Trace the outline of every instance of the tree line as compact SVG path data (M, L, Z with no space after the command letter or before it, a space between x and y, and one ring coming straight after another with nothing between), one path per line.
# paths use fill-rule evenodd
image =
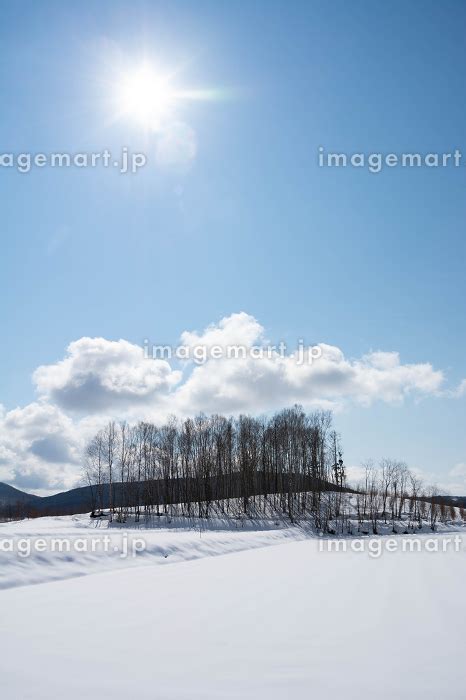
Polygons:
M270 417L254 417L241 415L237 418L203 414L183 420L172 418L160 426L143 421L135 425L111 422L96 434L87 446L85 472L86 481L93 493L94 508L99 511L104 505L104 500L118 519L124 520L131 508L137 520L144 515L166 513L174 503L182 515L208 518L213 510L229 514L240 504L241 511L246 514L252 509L262 512L281 511L293 522L302 514L311 511L318 524L322 507L322 493L330 491L343 491L346 487L346 477L339 436L332 428L332 414L327 411L305 412L299 405L283 410Z
M364 478L350 490L340 437L333 428L331 411L306 412L298 405L264 417L241 415L237 418L203 414L182 420L173 417L160 427L147 421L133 425L111 422L96 434L87 446L85 476L92 493L92 509L98 513L105 507L121 522L131 513L138 522L141 517L174 513L189 517L210 518L214 513L232 516L283 515L293 522L306 520L319 530L330 534L364 532L376 534L390 524L393 532L411 531L427 522L434 531L438 522L464 516L464 508L457 509L443 501L435 487L425 487L417 476L402 462L385 459L376 467L372 461L364 464ZM344 495L353 492L352 500Z
M86 488L77 490L80 500L75 503L68 500L58 507L49 506L49 515L90 511L97 517L107 508L109 518L124 522L130 516L137 520L163 514L205 519L218 514L234 518L283 517L292 522L306 522L322 533L371 533L412 531L427 524L435 531L438 522L464 518L464 503L458 503L458 508L434 487L428 487L402 462L384 458L377 467L373 462L365 463L358 483L349 489L340 436L334 429L330 411L305 412L301 406L293 406L271 416L255 417L244 415L235 418L203 414L182 420L173 417L160 426L147 421L132 425L111 421L90 440L85 450L83 473ZM0 508L0 520L45 515L43 505L19 503Z
M445 524L459 520L466 521L466 516L462 498L456 507L454 500L441 495L435 486L424 484L421 478L414 472L409 470L404 462L391 459L382 459L377 467L373 461L367 461L363 466L364 477L356 484L356 510L359 532L364 528L364 523L368 523L370 531L377 535L381 527L389 524L393 533L414 531L421 528L427 523L434 532L439 521Z

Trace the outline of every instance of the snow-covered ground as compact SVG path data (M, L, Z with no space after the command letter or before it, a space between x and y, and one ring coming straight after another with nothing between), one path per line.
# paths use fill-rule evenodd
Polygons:
M133 534L147 539L147 552L122 560L115 552L71 553L68 560L47 550L23 559L19 566L17 553L3 552L0 567L10 588L0 592L0 625L1 629L0 682L2 700L98 697L174 700L274 699L342 696L350 700L362 697L433 700L450 694L463 698L466 679L464 644L466 539L457 552L452 545L436 551L386 551L374 559L367 551L326 552L326 542L298 528L262 523L262 529L188 531L178 528L142 528ZM51 537L86 538L110 533L112 545L125 533L89 522L85 516L45 519L0 525L0 539L43 538L50 546ZM423 543L452 539L452 535L419 536ZM24 586L28 581L49 580L42 585ZM95 575L75 577L92 571Z
M48 517L0 524L0 589L64 579L106 571L138 566L164 565L209 556L213 556L280 543L291 540L300 540L312 535L308 530L291 526L285 521L234 522L215 519L200 522L198 528L195 521L170 518L153 519L146 526L144 522L119 527L115 521L110 528L107 520L91 520L87 514L74 516Z
M209 519L187 518L178 515L143 518L137 524L132 516L123 524L105 519L91 519L88 514L37 518L0 524L0 589L59 580L125 568L171 564L209 556L214 556L317 537L308 520L304 519L300 524L291 525L288 519L275 513L273 517L255 515L252 519L218 513ZM409 532L410 536L433 536L427 521L422 528L408 529L406 521L396 523L397 533ZM437 523L438 535L451 535L465 530L463 521L458 519L447 524ZM379 521L378 532L383 541L392 535L392 524ZM350 521L352 533L358 534L358 523L356 519ZM370 523L365 523L360 529L362 533L370 533ZM402 541L404 536L400 534L395 537ZM354 539L345 535L345 539Z

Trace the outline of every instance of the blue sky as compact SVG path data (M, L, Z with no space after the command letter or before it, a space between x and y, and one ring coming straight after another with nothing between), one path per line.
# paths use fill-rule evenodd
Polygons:
M466 378L464 309L466 185L463 168L392 168L373 175L365 169L318 168L317 150L353 152L448 152L465 147L465 6L460 2L115 2L22 2L3 2L0 12L1 152L118 151L124 146L148 153L148 165L135 175L101 169L37 169L25 174L0 167L2 206L0 275L3 340L0 347L2 374L0 401L8 412L38 399L31 376L37 367L61 361L70 342L86 337L176 343L182 331L198 330L242 310L260 322L271 340L321 342L340 348L347 358L360 358L371 351L397 351L405 364L429 363L446 374L442 394L408 398L402 402L372 401L370 408L354 401L339 411L336 419L350 464L390 455L444 478L466 460L464 430L466 397L451 398L443 394ZM147 54L158 63L178 70L176 78L183 86L216 89L220 99L182 104L178 116L197 140L197 154L186 167L161 167L154 161L155 139L130 120L116 119L109 109L108 75L116 49L131 62ZM27 474L46 465L32 465L22 454ZM18 484L11 472L5 472L4 479Z

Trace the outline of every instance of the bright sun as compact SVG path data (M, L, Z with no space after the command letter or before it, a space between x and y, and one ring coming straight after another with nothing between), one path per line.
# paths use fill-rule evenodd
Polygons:
M143 63L136 69L122 75L117 85L117 108L120 116L130 118L146 128L157 129L169 115L174 106L177 97L174 88L170 84L169 78L158 73L153 66L147 63Z

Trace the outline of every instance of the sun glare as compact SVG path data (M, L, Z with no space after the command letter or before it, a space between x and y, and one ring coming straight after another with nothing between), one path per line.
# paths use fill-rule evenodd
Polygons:
M117 106L120 116L129 118L137 122L145 128L156 129L166 120L174 106L176 99L176 93L168 77L158 74L154 67L146 62L133 71L123 74L117 84Z
M147 131L158 131L163 130L179 121L182 110L188 103L199 102L214 102L231 98L233 93L224 89L203 88L177 85L174 82L180 71L172 69L161 68L154 62L144 59L139 63L131 63L124 61L120 58L108 66L112 76L106 81L111 86L107 93L114 120L122 119L133 122Z

